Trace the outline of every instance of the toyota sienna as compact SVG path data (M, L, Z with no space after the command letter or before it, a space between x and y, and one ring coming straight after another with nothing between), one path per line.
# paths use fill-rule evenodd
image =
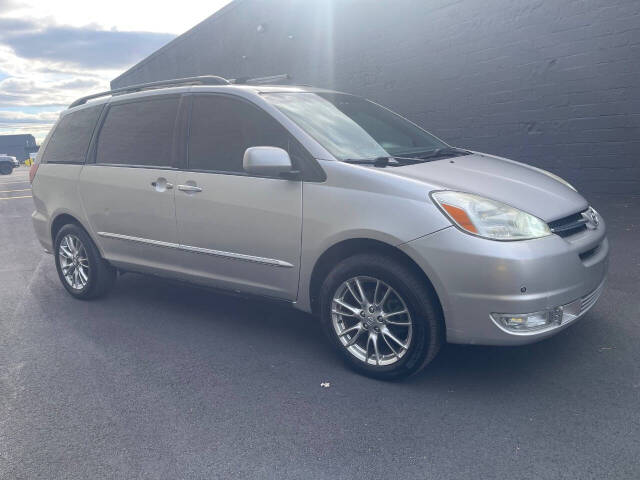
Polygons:
M98 298L111 288L119 271L149 273L221 289L279 299L318 316L333 346L354 369L374 377L389 379L416 373L433 359L443 342L491 345L520 345L549 337L575 322L593 306L603 289L609 249L603 219L569 183L549 172L504 158L453 147L388 109L360 97L317 88L233 84L219 77L207 76L143 84L84 97L64 111L43 144L40 158L30 171L35 205L32 222L43 249L53 254L61 283L71 296L80 299Z

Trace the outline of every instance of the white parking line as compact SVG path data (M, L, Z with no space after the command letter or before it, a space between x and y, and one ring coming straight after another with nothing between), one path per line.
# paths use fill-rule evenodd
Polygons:
M5 193L18 192L29 191L32 189L30 188L28 188L26 189L7 190L0 190L0 193Z
M0 182L0 185L6 185L18 183L28 183L28 180L23 180L25 181L18 181L4 182Z
M30 195L26 196L18 196L12 197L0 198L0 200L10 200L15 199L28 198L32 198L32 196Z

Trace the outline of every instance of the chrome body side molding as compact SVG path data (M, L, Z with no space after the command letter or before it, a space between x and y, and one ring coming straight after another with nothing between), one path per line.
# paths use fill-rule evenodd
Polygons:
M228 252L198 247L178 244L178 243L165 242L156 240L137 237L107 232L98 232L99 236L106 238L124 240L136 243L160 247L171 248L189 252L197 253L256 263L278 267L293 268L292 264L281 260L255 256L231 252Z

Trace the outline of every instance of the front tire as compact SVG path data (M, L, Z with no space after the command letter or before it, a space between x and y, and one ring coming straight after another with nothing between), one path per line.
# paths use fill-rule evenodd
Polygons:
M11 165L5 164L0 164L0 174L4 175L8 175L12 173L13 172L13 168Z
M359 254L348 258L336 265L326 278L320 291L321 318L325 332L334 346L349 366L367 376L387 380L399 379L419 372L436 356L444 340L444 323L437 299L423 278L402 262L386 256L375 254Z
M55 248L54 252L57 271L61 282L69 294L75 298L85 300L97 298L106 295L114 285L117 271L102 258L96 246L84 229L76 224L67 224L60 229L56 236L54 244Z

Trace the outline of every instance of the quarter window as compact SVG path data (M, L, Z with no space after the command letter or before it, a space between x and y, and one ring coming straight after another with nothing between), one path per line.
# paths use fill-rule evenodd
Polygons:
M147 166L167 167L171 165L172 152L174 137L174 128L179 101L178 97L162 97L141 101L111 105L99 135L96 156L96 163Z
M257 146L272 146L289 150L289 133L268 114L244 101L221 95L195 95L193 103L188 146L188 164L190 169L201 170L243 173L243 156L247 148Z
M67 114L62 117L54 131L46 147L41 160L42 163L67 163L84 164L89 143L99 115L102 109L102 105L97 107L91 107Z

